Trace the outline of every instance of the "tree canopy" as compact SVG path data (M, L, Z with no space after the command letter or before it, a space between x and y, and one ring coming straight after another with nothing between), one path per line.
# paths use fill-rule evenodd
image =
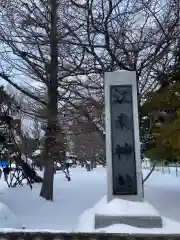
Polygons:
M158 160L165 160L169 162L180 161L180 61L178 60L174 67L169 72L164 80L161 84L161 87L157 90L153 92L148 92L146 100L142 107L142 111L144 116L148 116L149 124L149 129L147 129L147 124L144 132L144 136L146 133L146 139L149 138L145 145L147 156L153 159Z

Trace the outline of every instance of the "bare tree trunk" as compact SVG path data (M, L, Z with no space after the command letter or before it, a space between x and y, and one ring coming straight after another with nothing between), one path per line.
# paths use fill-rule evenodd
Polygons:
M49 68L49 83L47 83L48 91L48 95L47 118L46 140L45 141L45 153L46 157L44 165L44 177L42 186L40 194L40 196L46 199L47 200L53 200L53 191L54 169L54 162L56 159L56 149L55 143L56 143L57 121L57 108L58 86L58 54L57 31L57 9L58 5L57 0L52 0L50 1L49 1L51 8L51 21L50 40L51 60Z
M154 171L156 166L156 162L154 162L152 168L151 169L147 175L143 180L142 183L144 184L149 178Z

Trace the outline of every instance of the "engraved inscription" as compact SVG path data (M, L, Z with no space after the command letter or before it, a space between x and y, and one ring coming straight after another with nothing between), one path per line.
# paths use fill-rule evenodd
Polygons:
M115 121L116 127L118 128L120 127L122 131L123 128L130 129L132 127L132 123L126 114L122 113L117 117L117 119Z
M121 159L121 155L127 155L132 154L133 151L132 146L128 145L128 143L125 143L125 145L123 147L118 144L117 145L115 149L115 155L117 155L119 160Z
M113 195L128 195L137 194L136 170L135 153L134 133L133 116L133 111L132 90L132 86L128 85L124 86L120 85L118 86L111 86L110 90L111 112L111 129L112 137L111 135L112 141L112 156L113 178Z
M116 178L116 180L118 183L118 184L123 186L126 185L129 187L132 187L133 183L133 181L131 177L127 174L126 175L124 178L123 176L119 174Z
M132 103L132 98L130 93L128 92L130 91L124 90L120 90L119 87L114 87L112 91L112 103L115 104L130 103Z
M124 186L125 182L125 181L123 176L119 174L116 178L116 180L120 186L121 185Z

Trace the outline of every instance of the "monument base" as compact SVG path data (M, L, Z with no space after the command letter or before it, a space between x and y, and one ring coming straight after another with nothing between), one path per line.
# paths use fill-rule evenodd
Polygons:
M146 202L134 202L126 200L124 200L116 198L117 199L115 199L108 203L104 204L104 206L95 213L95 229L107 227L116 224L123 224L132 226L140 228L162 228L163 224L162 219L158 213L153 206Z

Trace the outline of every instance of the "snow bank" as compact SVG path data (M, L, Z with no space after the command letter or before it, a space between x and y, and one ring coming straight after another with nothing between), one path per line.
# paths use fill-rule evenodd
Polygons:
M18 229L23 227L23 226L19 221L19 220L14 214L5 204L1 203L0 204L0 228L13 228Z
M141 203L133 202L128 202L123 200L115 199L108 204L106 200L106 196L105 196L92 208L85 211L84 212L80 217L78 223L78 228L75 230L78 232L97 232L118 233L142 233L153 234L157 233L168 234L173 234L180 233L180 223L170 220L166 218L163 218L163 228L149 228L147 229L143 228L139 228L127 225L121 224L116 224L109 226L105 228L94 229L94 226L95 214L101 214L118 215L118 212L120 212L122 216L122 211L124 211L124 213L128 214L128 212L132 215L136 215L138 212L142 217L143 210L139 207ZM147 203L145 203L145 208L143 209L148 211L152 210L152 214L153 216L156 212L158 214L154 208L150 205ZM132 205L134 207L134 211L130 213L129 210L133 210ZM110 204L112 206L109 208L105 207ZM120 200L122 203L122 205L119 204ZM109 212L110 209L112 209L112 212ZM132 206L129 209L128 208L128 206ZM137 207L135 206L137 203Z
M115 198L117 199L114 199L108 203L103 199L103 203L100 206L96 213L97 214L101 215L118 216L159 216L159 214L154 207L147 202L143 201L145 202L126 201L121 199Z

